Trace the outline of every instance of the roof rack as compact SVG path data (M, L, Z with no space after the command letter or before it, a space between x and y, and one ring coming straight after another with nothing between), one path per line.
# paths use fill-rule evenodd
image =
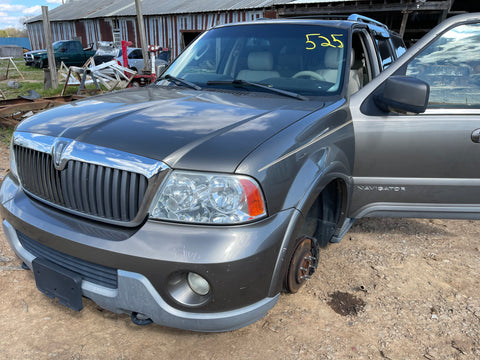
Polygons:
M356 14L346 15L338 14L330 15L321 14L317 15L309 15L303 16L287 17L293 19L308 19L331 20L343 20L359 22L366 24L370 30L374 32L376 36L385 38L389 37L389 30L388 26L378 21L368 17L362 15Z
M309 15L297 16L289 17L287 18L294 19L322 19L341 20L347 20L349 16L347 15L337 15L339 14L332 15L319 14L315 15Z
M351 15L347 17L347 20L363 22L368 24L372 24L388 29L388 27L384 24L378 21L362 15L356 14L351 14Z

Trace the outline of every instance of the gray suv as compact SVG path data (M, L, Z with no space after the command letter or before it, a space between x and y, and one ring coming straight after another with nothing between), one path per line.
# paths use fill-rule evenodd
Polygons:
M391 32L382 25L359 16L344 20L268 20L216 27L204 33L173 62L158 81L149 87L120 91L86 99L35 115L19 124L12 138L10 174L1 182L0 199L4 231L11 247L33 273L39 290L78 311L85 296L109 311L129 314L137 325L153 322L167 326L200 331L225 331L241 327L260 319L276 303L282 291L296 292L315 270L322 245L339 241L357 218L369 216L480 218L480 167L475 160L480 140L480 61L478 57L480 14L455 17L440 25L399 59L403 46L395 47Z

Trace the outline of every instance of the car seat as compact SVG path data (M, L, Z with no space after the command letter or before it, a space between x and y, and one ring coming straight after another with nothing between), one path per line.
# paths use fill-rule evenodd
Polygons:
M319 70L315 71L320 74L326 81L336 84L338 83L340 77L339 70L339 64L341 52L338 48L328 48L325 53L324 60L324 69ZM355 52L352 48L350 61L351 65L351 68L349 72L347 95L351 95L357 91L361 88L360 71L359 69L353 69L353 65L355 62Z
M237 79L254 82L258 82L269 78L276 77L280 77L280 75L277 71L273 71L273 57L271 53L266 51L262 51L260 52L253 52L249 53L247 63L248 69L241 70L237 75Z

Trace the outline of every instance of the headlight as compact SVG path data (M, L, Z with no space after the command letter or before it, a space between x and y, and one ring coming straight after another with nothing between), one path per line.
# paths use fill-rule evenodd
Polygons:
M10 171L14 177L15 176L18 180L18 174L16 166L15 156L14 149L13 136L12 134L12 139L10 143L9 156L10 167Z
M230 224L241 223L257 219L266 215L265 205L261 190L256 181L246 176L191 172L185 171L173 171L163 182L150 208L150 218L162 220L167 220L190 223L219 223Z

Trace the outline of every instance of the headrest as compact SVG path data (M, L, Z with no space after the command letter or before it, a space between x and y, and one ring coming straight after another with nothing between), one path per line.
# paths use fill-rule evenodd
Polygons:
M326 51L324 59L325 67L328 69L338 69L339 65L340 52L341 51L336 48L327 48Z
M264 51L262 52L251 52L248 56L248 66L249 70L262 71L271 71L273 67L273 58L271 53L269 52Z
M328 69L338 69L339 64L338 63L340 58L341 52L342 51L336 48L327 48L325 55L324 61L325 63L325 67ZM355 60L355 53L354 49L351 49L350 67L354 65L353 64Z

